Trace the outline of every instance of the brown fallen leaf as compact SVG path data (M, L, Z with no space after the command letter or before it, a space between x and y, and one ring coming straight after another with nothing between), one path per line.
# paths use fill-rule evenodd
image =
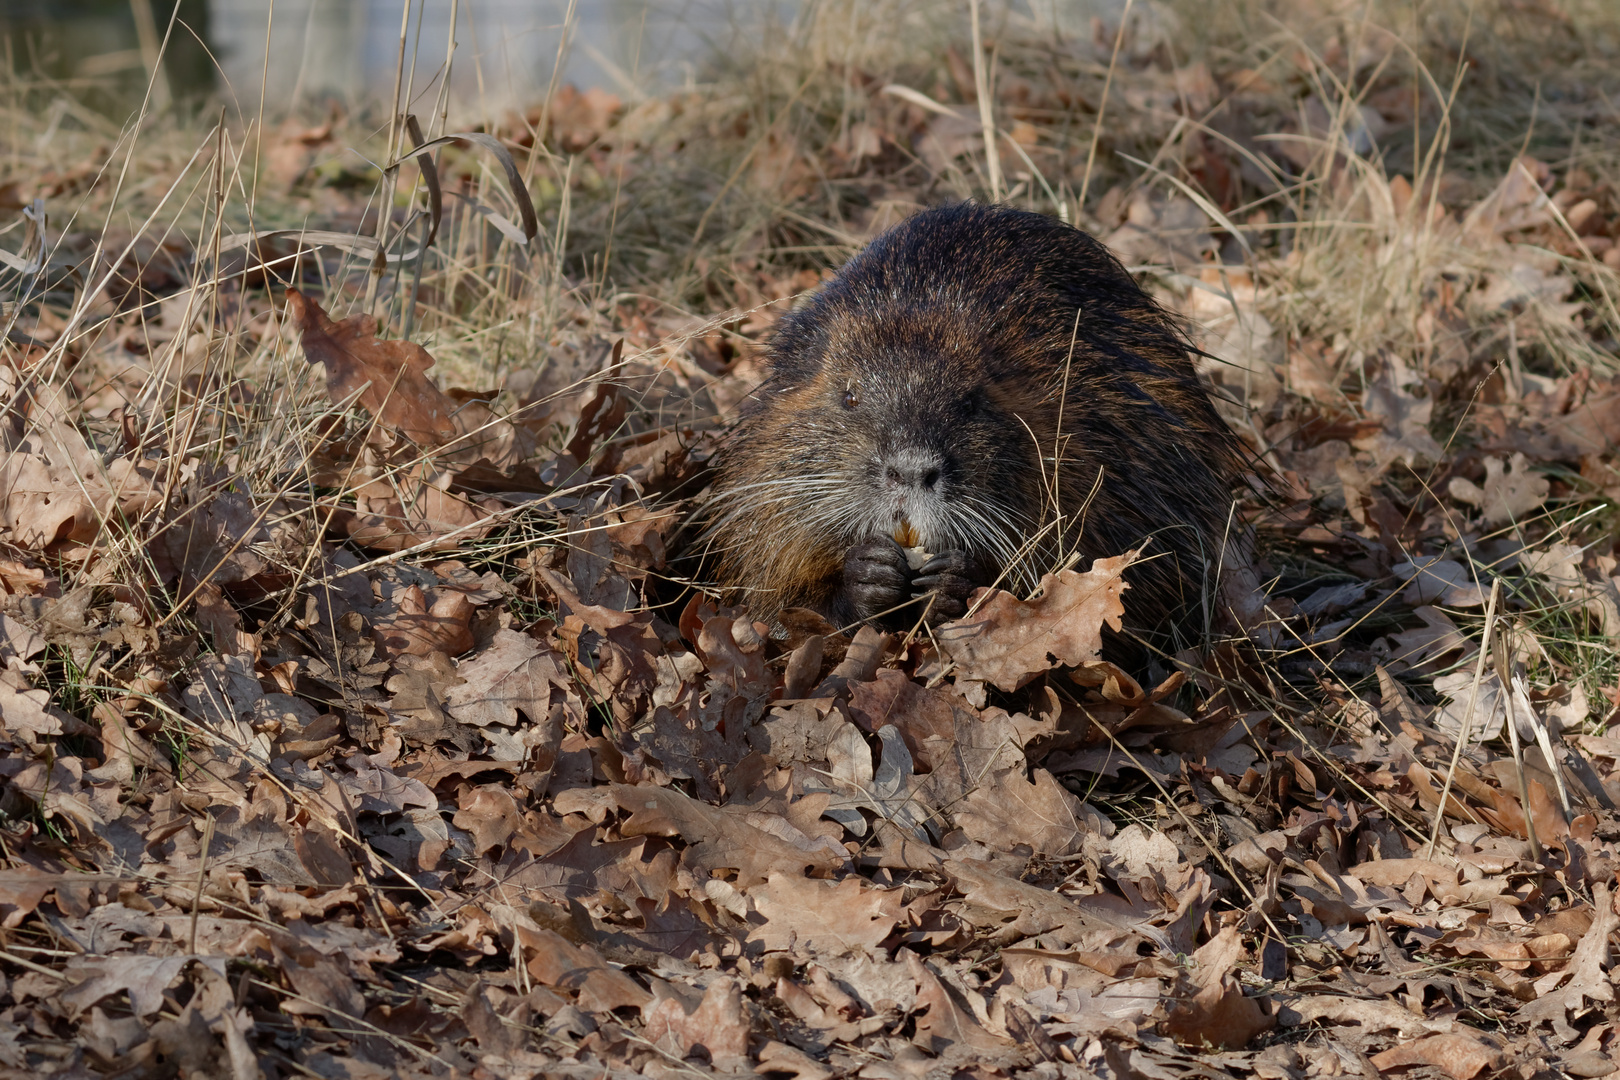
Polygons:
M1415 858L1386 859L1361 863L1351 869L1355 877L1366 884L1394 888L1402 888L1416 875L1431 883L1450 885L1455 885L1458 879L1458 871L1453 867L1448 867L1433 861Z
M1411 1066L1427 1065L1437 1067L1456 1080L1471 1080L1483 1071L1499 1069L1505 1060L1502 1050L1484 1036L1471 1033L1456 1032L1428 1036L1394 1047L1372 1056L1369 1060L1381 1072Z
M221 492L178 513L155 534L150 548L157 571L167 581L181 580L182 595L191 591L197 581L209 581L222 585L248 581L271 569L259 552L274 544L273 533L263 522L286 517L285 506L273 506L260 514L247 496L233 492Z
M472 834L475 853L481 855L493 848L505 845L511 837L523 824L520 810L515 800L505 786L492 784L476 788L463 789L459 808L451 821L455 826Z
M86 973L88 977L60 996L76 1016L105 998L120 992L128 991L132 1010L136 1016L147 1016L163 1006L163 992L192 958L184 955L161 956L119 955L100 957L80 957L69 967L70 973Z
M1616 915L1610 884L1595 882L1592 888L1594 915L1593 922L1576 947L1566 970L1568 977L1561 986L1522 1006L1517 1015L1527 1023L1548 1023L1561 1034L1569 1030L1566 1014L1583 1010L1586 1001L1613 1002L1616 996L1614 985L1605 971L1610 959L1610 937L1620 925L1620 915Z
M435 651L454 657L471 649L474 643L470 623L475 607L464 593L450 589L433 590L431 598L418 586L413 584L394 592L392 610L375 612L371 621L380 656L391 659L403 656L424 657Z
M487 989L475 985L461 1005L461 1018L482 1050L490 1054L505 1057L522 1048L524 1034L518 1025L508 1026L492 1006ZM528 1015L525 1010L521 1016L514 1016L514 1020L519 1022Z
M1515 452L1506 464L1497 457L1486 457L1484 462L1486 475L1482 486L1462 477L1452 477L1448 489L1451 496L1480 509L1485 527L1493 529L1509 523L1526 519L1542 506L1549 496L1550 484L1546 477L1531 470L1523 453Z
M10 453L0 464L0 525L15 545L39 551L61 543L88 544L98 536L104 517L114 513L125 520L137 520L163 501L153 488L150 471L125 458L114 459L105 469L82 469L70 464L54 464L41 457L22 453Z
M530 635L504 628L498 631L488 646L459 666L457 672L464 682L449 689L446 696L447 709L456 720L482 727L494 724L509 726L519 725L525 716L530 723L540 723L548 714L552 685L568 690L571 684L558 653Z
M367 548L392 552L427 543L437 550L449 550L488 534L489 526L477 524L501 506L494 499L477 503L441 488L429 477L423 465L417 464L384 477L370 480L354 488L354 508L333 506L333 524L345 531L355 543Z
M984 1028L973 1015L958 1004L939 978L922 959L909 950L903 950L906 967L916 981L916 1033L912 1040L920 1047L937 1055L952 1051L974 1055L991 1055L1011 1049L1011 1044Z
M1442 656L1454 650L1461 650L1465 655L1473 653L1477 647L1470 642L1452 620L1437 608L1425 605L1414 609L1412 613L1422 620L1422 626L1390 635L1390 640L1393 644L1389 667L1392 672L1399 673L1411 670L1432 674Z
M785 1073L799 1080L830 1080L835 1074L800 1050L777 1041L769 1041L758 1051L759 1065L755 1071L761 1073Z
M1104 625L1119 631L1124 610L1121 594L1128 587L1120 575L1140 552L1096 560L1085 574L1070 570L1042 577L1037 597L1027 602L999 589L975 595L976 610L968 617L938 628L935 635L941 649L957 666L958 677L990 683L1005 691L1013 691L1054 666L1076 666L1099 657Z
M73 723L68 715L51 704L49 691L41 689L19 689L6 680L0 680L0 729L33 741L39 741L42 737L62 734L68 729L63 725Z
M59 876L42 874L32 870L0 870L0 928L13 929L20 924L25 917L31 913L51 890L57 887Z
M1136 938L1126 936L1125 947L1116 949L1076 950L1061 952L1019 947L1003 948L1000 953L1003 969L1016 985L1026 989L1050 986L1060 989L1072 984L1078 985L1095 983L1105 985L1105 981L1129 974L1141 959L1135 952Z
M436 362L424 348L407 341L377 339L378 321L369 314L358 314L334 323L319 304L306 298L299 290L290 288L286 293L288 317L300 327L302 348L308 361L325 365L328 392L334 404L354 399L382 423L401 432L421 448L430 450L440 448L456 436L455 405L425 373Z
M1108 897L1090 897L1085 906L1057 893L998 873L986 864L970 859L957 858L949 861L944 868L966 900L977 909L963 912L975 925L998 928L1008 921L1023 937L1050 934L1063 943L1080 943L1103 931L1115 937L1144 930L1130 914L1100 906Z
M1000 846L1026 844L1037 854L1060 857L1079 851L1087 836L1099 836L1100 816L1088 808L1044 769L1035 769L1029 779L1022 767L984 777L969 793L953 819L966 835L981 842Z
M1474 423L1485 436L1484 448L1505 453L1521 453L1536 462L1577 461L1588 455L1604 455L1620 444L1620 393L1573 394L1572 380L1563 380L1554 395L1526 394L1524 403L1482 407Z
M872 887L857 877L848 877L836 884L773 872L765 884L747 890L754 908L766 921L752 930L748 940L772 951L794 950L834 955L857 950L871 951L891 933L901 910L902 891Z
M645 1035L652 1042L669 1044L680 1056L685 1057L698 1047L706 1050L718 1070L731 1071L747 1060L749 1023L743 1012L741 994L736 982L727 977L710 983L695 1011L688 1013L678 997L666 997L644 1011Z
M1247 1045L1253 1038L1275 1026L1277 1019L1264 1000L1244 996L1240 985L1232 975L1233 968L1246 954L1236 926L1228 926L1193 954L1193 984L1197 992L1170 1005L1165 1022L1165 1031L1183 1045L1238 1049Z
M1197 204L1183 196L1175 196L1167 200L1156 198L1145 189L1137 192L1129 205L1127 222L1103 241L1128 265L1168 265L1184 272L1196 273L1217 245L1211 232L1209 218Z
M1506 233L1533 228L1551 222L1550 201L1543 186L1550 174L1547 165L1528 155L1515 158L1507 173L1494 189L1468 210L1463 220L1463 231L1475 239L1489 243L1497 241Z
M653 997L626 973L609 965L593 946L572 943L559 934L525 919L515 924L516 936L525 951L533 953L527 964L528 972L543 985L579 990L578 1003L582 1010L608 1012L620 1008L646 1006Z
M729 868L738 870L737 887L745 889L767 881L773 871L800 875L809 867L824 873L845 865L848 857L843 847L826 838L812 839L783 821L771 833L753 825L744 810L709 806L669 787L616 785L612 789L617 805L632 814L619 830L626 836L680 836L693 847L684 860L690 866L712 869Z
M1455 1025L1450 1018L1428 1019L1416 1015L1403 1005L1396 1002L1347 997L1328 993L1311 993L1277 992L1272 995L1279 1024L1285 1027L1295 1027L1321 1020L1358 1025L1365 1032L1390 1030L1405 1038L1414 1038L1426 1034L1445 1033Z
M1373 435L1355 439L1354 446L1373 454L1375 475L1380 475L1397 459L1411 467L1420 462L1436 462L1443 458L1442 450L1428 429L1435 403L1432 397L1418 398L1406 387L1421 382L1420 376L1409 371L1395 353L1385 353L1386 365L1365 391L1364 407L1368 415L1382 421L1383 430Z

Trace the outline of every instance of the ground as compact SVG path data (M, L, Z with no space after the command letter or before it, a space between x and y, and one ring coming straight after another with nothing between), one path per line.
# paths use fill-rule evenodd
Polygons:
M564 86L522 113L433 100L282 118L250 92L109 118L35 73L8 74L0 191L6 454L0 486L0 1069L26 1076L615 1076L759 1072L801 1076L1601 1076L1620 1072L1613 970L1620 752L1620 383L1620 14L1598 1L1143 3L1082 27L1003 5L819 3L678 92L630 100ZM1256 543L1201 643L1136 672L1097 659L1101 630L1129 601L1118 574L1132 553L1051 573L1032 594L986 593L965 627L895 636L794 622L786 636L717 599L676 555L777 317L873 235L919 206L991 198L1061 216L1101 236L1196 338L1204 371L1257 465L1239 510Z

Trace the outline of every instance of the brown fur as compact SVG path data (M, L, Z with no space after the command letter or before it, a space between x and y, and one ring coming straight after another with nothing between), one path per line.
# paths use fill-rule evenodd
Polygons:
M1244 449L1215 411L1176 327L1095 239L1055 220L1006 208L965 204L921 213L875 241L803 307L785 318L770 344L772 370L728 445L709 515L708 541L720 581L767 619L789 606L813 608L834 621L914 622L920 606L883 619L874 610L867 557L892 563L888 536L909 524L930 552L962 552L940 581L1028 588L1073 549L1089 560L1149 543L1147 557L1129 572L1128 625L1143 633L1175 629L1198 615L1209 566L1219 558Z

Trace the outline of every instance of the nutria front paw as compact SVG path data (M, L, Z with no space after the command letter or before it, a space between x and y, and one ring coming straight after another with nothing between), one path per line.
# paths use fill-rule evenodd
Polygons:
M861 622L890 620L896 617L891 610L910 601L911 575L904 552L896 542L886 537L873 542L852 547L846 552L843 579L844 590L853 620Z
M978 586L979 571L976 562L962 550L938 553L921 566L912 582L912 596L926 605L931 599L932 605L928 610L928 622L931 624L961 617L966 613L969 598Z

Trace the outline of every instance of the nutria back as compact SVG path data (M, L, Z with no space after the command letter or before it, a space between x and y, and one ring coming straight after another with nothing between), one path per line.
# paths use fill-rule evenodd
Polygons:
M840 626L865 621L897 626L960 614L972 587L994 583L1022 593L1078 551L1078 566L1149 543L1145 558L1127 571L1127 628L1186 640L1203 629L1206 581L1220 554L1244 460L1244 449L1212 406L1177 327L1098 240L1055 219L1006 207L962 204L921 212L876 239L803 306L783 319L769 346L770 371L727 445L709 514L708 541L718 579L758 617L771 618L788 607L810 607ZM909 565L897 538L935 557L919 568Z

